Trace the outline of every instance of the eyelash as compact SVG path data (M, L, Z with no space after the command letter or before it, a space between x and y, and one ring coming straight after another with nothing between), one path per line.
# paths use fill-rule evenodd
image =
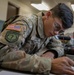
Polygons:
M57 31L61 30L60 29L59 25L55 24L54 23L55 27L55 30Z

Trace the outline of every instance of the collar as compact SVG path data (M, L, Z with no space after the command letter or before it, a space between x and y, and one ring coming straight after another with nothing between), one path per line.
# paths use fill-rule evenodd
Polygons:
M41 38L45 38L44 33L43 22L42 17L43 13L41 12L37 14L38 16L38 26L37 30L38 28L38 33L40 37Z

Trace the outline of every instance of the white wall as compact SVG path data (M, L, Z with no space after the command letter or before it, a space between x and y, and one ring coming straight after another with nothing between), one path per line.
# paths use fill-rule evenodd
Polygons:
M20 9L19 14L22 15L27 14L38 13L39 11L25 4L25 2L23 3L19 2L19 0L9 0L10 2L19 7L20 7Z
M19 13L21 15L34 13L38 13L39 11L30 7L29 7L26 5L22 3L17 0L0 0L0 20L4 20L5 22L7 15L8 2L10 2L19 7L20 8Z
M0 0L0 20L6 20L7 10L7 0Z

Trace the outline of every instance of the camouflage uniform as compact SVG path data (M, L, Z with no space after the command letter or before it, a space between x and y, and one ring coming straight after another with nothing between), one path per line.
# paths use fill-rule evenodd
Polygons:
M48 59L47 57L47 59L43 57L39 57L45 52L50 50L46 48L46 47L49 42L50 38L46 38L44 35L43 29L42 14L42 13L37 14L39 15L35 15L23 16L25 17L21 16L20 16L16 19L3 30L0 37L0 61L2 61L1 66L9 69L13 69L21 71L27 71L41 73L46 73L46 74L50 72L51 68L51 59ZM54 45L54 48L50 49L56 51L58 55L58 56L62 56L64 53L63 49L61 45L61 43L57 44L60 45L56 47L56 45Z

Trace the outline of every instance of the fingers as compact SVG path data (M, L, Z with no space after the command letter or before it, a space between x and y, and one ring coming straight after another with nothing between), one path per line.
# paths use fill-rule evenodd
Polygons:
M69 68L67 69L66 69L64 73L70 75L74 75L74 71L70 68Z
M71 67L71 65L66 61L62 63L65 63L63 64L65 68L65 66ZM65 64L65 65L64 64Z
M65 67L61 69L61 74L63 74L74 75L74 71L71 67L65 66L63 66ZM59 73L58 72L58 74L59 74Z
M74 61L67 57L63 57L62 59L62 63L66 65L64 66L66 66L70 67L74 65Z
M74 66L74 61L69 58L67 58L68 62L71 66Z
M52 67L51 72L58 74L63 74L74 75L74 70L70 67L74 65L74 60L73 62L70 58L66 57L59 57L61 58L53 59L52 63Z
M74 71L72 66L70 66L74 64L74 62L72 60L67 58L68 59L68 63L67 61L66 64L64 66L63 72L66 74L70 75L74 75Z

